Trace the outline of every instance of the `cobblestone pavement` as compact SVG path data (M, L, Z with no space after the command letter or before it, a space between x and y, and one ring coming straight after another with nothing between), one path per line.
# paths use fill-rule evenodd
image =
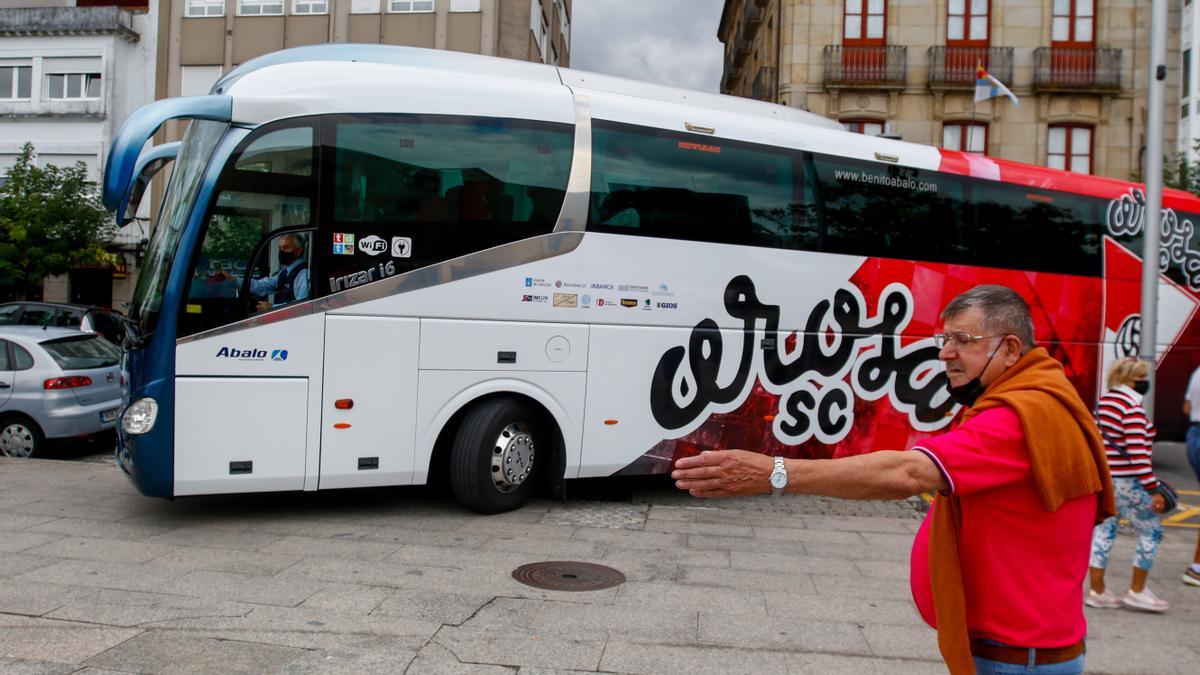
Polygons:
M479 517L424 489L193 498L172 502L141 497L111 464L0 459L0 671L25 673L261 673L534 673L579 671L679 673L943 673L933 632L919 621L907 585L909 546L922 515L908 502L854 503L794 497L699 502L661 482L613 483L620 500L599 499L609 488L573 488L569 503L538 501L507 515ZM1174 606L1166 616L1090 609L1089 673L1192 673L1200 656L1200 590L1182 586L1178 577L1191 554L1196 530L1169 530L1150 585ZM521 586L510 574L521 564L549 560L575 560L613 566L628 578L618 587L580 594ZM1118 542L1110 584L1117 590L1127 583L1132 541L1123 535Z

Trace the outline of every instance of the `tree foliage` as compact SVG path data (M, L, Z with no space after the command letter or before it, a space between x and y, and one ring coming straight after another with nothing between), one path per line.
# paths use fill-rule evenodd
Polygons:
M1190 192L1200 196L1200 159L1189 162L1184 153L1179 153L1174 158L1164 159L1163 172L1163 181L1165 186ZM1200 143L1196 143L1196 149L1200 154Z
M8 171L6 183L0 187L0 288L9 287L19 297L39 297L44 278L48 275L64 273L74 267L105 267L117 260L105 247L115 234L115 226L100 202L98 186L88 179L86 166L81 161L70 167L38 166L35 162L33 145L26 143L12 168Z

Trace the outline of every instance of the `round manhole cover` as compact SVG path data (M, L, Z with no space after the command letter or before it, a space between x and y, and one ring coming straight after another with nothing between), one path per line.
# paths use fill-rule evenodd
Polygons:
M589 563L569 561L548 561L524 565L514 570L512 574L513 578L526 585L540 589L560 591L594 591L613 587L625 582L625 576L619 571L609 567Z

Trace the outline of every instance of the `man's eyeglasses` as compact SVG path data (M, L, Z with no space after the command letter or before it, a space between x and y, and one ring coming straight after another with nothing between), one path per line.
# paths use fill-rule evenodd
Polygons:
M966 332L952 332L946 333L936 334L932 336L938 349L944 348L947 344L951 344L956 348L965 348L982 339L997 337L1004 337L1004 335L972 335Z

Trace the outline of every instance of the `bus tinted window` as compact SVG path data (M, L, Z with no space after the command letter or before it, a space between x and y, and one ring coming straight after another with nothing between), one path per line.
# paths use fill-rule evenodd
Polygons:
M995 267L1095 276L1102 273L1101 250L1105 201L1089 197L1034 189L992 181L970 180L966 198L967 218L966 235L974 251L978 252L978 264Z
M802 217L805 206L799 197L800 184L795 170L797 153L789 150L707 137L598 121L593 128L593 170L588 229L592 231L787 248L812 248L817 241L807 218Z
M825 252L904 259L964 263L970 259L971 252L962 233L962 184L958 177L931 171L824 155L807 155L806 160L815 176L813 193L822 207L816 211L821 233L821 250Z
M329 180L330 230L318 247L329 263L331 291L345 290L335 285L337 276L352 274L381 261L390 261L396 273L551 231L562 207L573 147L572 126L507 119L416 115L346 115L329 118L323 159Z

